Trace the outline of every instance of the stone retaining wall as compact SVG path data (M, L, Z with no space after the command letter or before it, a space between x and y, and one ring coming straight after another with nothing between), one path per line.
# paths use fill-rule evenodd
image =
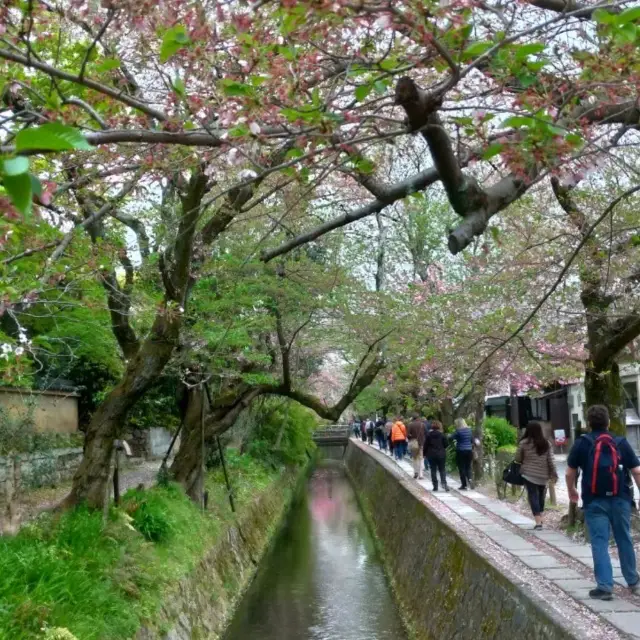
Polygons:
M82 459L82 447L54 449L40 452L18 454L14 456L0 457L0 499L10 499L16 491L22 488L32 488L49 485L53 485L65 480L71 479Z
M143 628L135 635L136 640L187 640L202 638L213 640L220 638L234 613L236 605L250 584L264 555L280 529L298 486L306 472L301 469L296 472L285 474L258 496L254 502L242 510L237 524L228 527L215 547L209 551L192 573L178 584L173 592L168 594L161 612L154 621L153 626Z
M412 481L386 456L365 446L350 441L345 457L346 465L366 517L378 542L386 569L399 603L403 609L417 640L479 640L483 639L510 640L555 640L576 639L569 622L561 619L523 585L516 584L480 549L475 547L424 502L424 490Z

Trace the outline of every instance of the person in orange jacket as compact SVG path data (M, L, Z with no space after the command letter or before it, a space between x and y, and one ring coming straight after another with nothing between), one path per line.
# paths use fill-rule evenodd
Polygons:
M397 460L402 460L406 452L407 442L407 429L399 415L392 427L391 438L393 445L394 455Z

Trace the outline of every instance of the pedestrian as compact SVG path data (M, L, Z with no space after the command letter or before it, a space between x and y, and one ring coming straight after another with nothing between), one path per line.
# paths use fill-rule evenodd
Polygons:
M358 420L356 419L352 419L351 424L352 430L355 438L358 439L360 436L360 424Z
M411 458L414 471L414 479L423 479L423 450L425 439L425 429L424 422L420 420L418 414L413 414L411 422L407 426L408 447Z
M395 459L399 461L403 459L405 452L407 433L406 427L403 422L401 417L398 416L392 427L391 437L393 444L393 450Z
M393 447L392 434L393 421L387 420L385 424L385 434L387 441L390 456L394 455Z
M473 487L471 475L471 469L473 457L473 435L471 430L466 423L464 419L459 418L454 421L456 429L450 439L456 443L456 461L461 481L461 485L458 490L466 490Z
M425 440L432 428L433 417L430 414L425 421ZM424 464L424 468L425 472L429 470L429 459L425 456L423 450Z
M449 489L446 479L446 449L449 443L448 439L443 432L443 426L441 422L435 420L431 420L431 428L426 435L423 452L425 459L428 461L431 472L431 478L433 486L433 491L438 491L438 473L444 490L448 493Z
M608 431L610 422L608 409L602 405L592 405L587 412L587 424L591 431L576 440L567 459L566 482L571 502L577 503L579 498L576 486L577 468L582 470L582 497L585 520L591 543L597 587L589 592L591 598L610 601L613 597L613 574L609 551L609 540L612 529L618 552L623 576L633 594L640 594L640 577L637 570L635 553L631 533L631 512L633 501L633 492L630 473L640 489L640 461L625 437L613 437Z
M368 444L372 446L373 444L375 425L375 417L370 417L366 422L366 432Z
M537 422L529 422L526 426L524 434L519 443L514 461L521 465L520 470L525 483L529 504L536 523L534 529L542 529L546 490L548 481L556 482L558 478L552 448L549 442L544 436L541 425Z
M386 451L387 447L387 441L385 431L385 427L386 419L383 415L383 417L378 418L375 424L375 434L376 440L381 451Z
M361 440L366 443L367 438L366 425L366 421L363 417L360 420L360 430Z

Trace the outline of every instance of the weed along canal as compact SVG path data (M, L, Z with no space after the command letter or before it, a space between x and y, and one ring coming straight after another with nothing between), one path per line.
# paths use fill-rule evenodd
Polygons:
M255 580L241 603L226 635L225 640L395 640L405 640L407 636L371 537L357 503L355 493L342 468L334 466L319 466L315 470L290 511L288 521L260 568Z

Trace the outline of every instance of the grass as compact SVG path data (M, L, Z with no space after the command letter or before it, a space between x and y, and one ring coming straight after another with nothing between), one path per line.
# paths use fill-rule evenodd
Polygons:
M209 510L204 514L174 485L126 493L121 510L112 508L105 523L101 514L81 508L58 517L47 514L26 526L14 538L0 538L0 640L44 639L43 627L67 628L80 640L121 640L134 634L142 622L153 618L160 606L166 590L195 566L206 549L215 544L231 515L221 470L206 479L210 497ZM229 471L235 490L239 510L278 478L280 470L268 468L257 461L231 450L228 454Z

